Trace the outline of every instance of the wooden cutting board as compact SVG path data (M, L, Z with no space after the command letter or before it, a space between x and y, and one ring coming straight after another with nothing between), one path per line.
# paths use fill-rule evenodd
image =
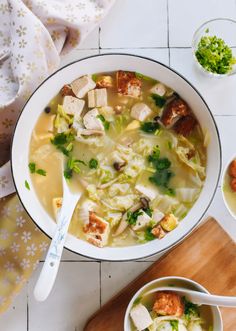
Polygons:
M215 220L211 218L205 223L191 234L187 239L174 248L150 267L113 298L91 317L83 331L123 331L123 321L126 308L130 300L138 289L148 282L157 278L165 276L183 276L194 280L198 282L208 289L213 294L236 295L236 245ZM236 309L225 308L221 309L223 317L225 331L236 331Z

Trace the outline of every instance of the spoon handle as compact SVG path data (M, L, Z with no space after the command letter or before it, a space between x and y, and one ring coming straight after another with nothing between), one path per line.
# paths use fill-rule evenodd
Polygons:
M79 198L77 195L77 197L72 195L69 200L66 199L66 195L63 199L63 203L60 211L58 215L58 219L57 224L56 231L51 242L48 252L39 277L35 286L34 292L34 296L37 301L43 301L47 298L50 293L55 281L60 263L61 257L69 226L76 204Z
M229 307L236 307L236 295L235 297L231 296L225 296L213 295L206 293L195 291L177 287L160 287L153 289L145 293L144 296L155 293L159 291L172 291L179 294L179 295L184 296L190 301L193 303L201 305L203 304L208 305L214 306Z

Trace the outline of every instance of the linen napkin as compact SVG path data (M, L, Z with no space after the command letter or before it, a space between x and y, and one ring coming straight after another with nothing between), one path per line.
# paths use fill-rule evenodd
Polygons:
M84 40L87 35L105 15L113 4L115 0L52 0L48 1L40 0L0 0L0 7L0 199L0 312L6 310L15 294L20 291L25 282L30 276L43 252L47 249L48 239L37 228L25 212L16 195L7 196L14 191L9 164L9 158L10 142L14 126L23 106L36 87L49 75L57 69L60 63L60 55L68 52Z

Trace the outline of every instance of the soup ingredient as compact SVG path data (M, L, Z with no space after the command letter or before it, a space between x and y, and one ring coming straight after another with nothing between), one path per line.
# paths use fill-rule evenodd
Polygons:
M86 75L84 76L79 78L75 80L71 83L71 86L72 90L76 97L80 98L84 98L85 96L88 92L96 87L96 83L93 80L91 76L92 75Z
M76 96L75 95L72 90L71 85L67 84L65 85L64 85L60 91L60 95L63 97L68 95L72 96Z
M127 164L126 161L122 161L120 162L114 162L113 165L114 169L118 171L121 171L126 165Z
M107 93L106 88L102 88L98 89L95 89L88 92L88 107L90 108L99 107L103 107L107 106Z
M153 307L153 309L157 314L166 316L167 315L173 315L177 317L181 317L183 315L184 311L184 304L181 297L177 294L173 292L161 291L156 293L156 299Z
M165 95L166 91L166 87L161 83L158 83L154 85L150 90L150 91L153 95L157 95L161 97L163 97ZM152 96L154 100L155 100L155 97Z
M144 305L141 304L137 304L131 309L130 314L131 318L137 330L140 331L144 330L150 326L153 322L153 321L147 309Z
M166 233L163 229L161 225L158 225L154 227L151 232L154 237L160 239L162 239L166 234Z
M98 216L95 212L90 211L89 214L89 222L84 225L84 233L85 231L87 241L91 243L96 246L101 247L107 245L109 235L110 231L110 227L109 223L102 218Z
M141 209L139 214L135 223L132 227L132 228L134 231L138 231L142 229L147 227L151 222L151 218L145 211Z
M170 320L170 324L171 326L173 331L179 331L179 321L177 320L172 320L171 322Z
M178 225L178 219L172 214L171 214L164 216L165 217L161 220L160 224L165 231L169 232L176 228Z
M84 161L77 159L73 158L75 157L70 157L67 162L66 167L64 171L64 176L67 180L68 179L72 178L73 172L73 171L78 174L82 171L81 170L79 166L79 164L83 164L86 165Z
M198 305L194 304L186 299L187 298L183 298L184 304L184 311L185 317L189 320L191 320L192 317L199 317L200 313L199 314L199 309Z
M51 112L51 109L48 105L46 108L45 106L44 112L48 114Z
M106 121L105 117L101 114L97 116L101 121L103 124L105 130L109 130L110 124L108 121Z
M104 131L104 126L102 121L100 117L98 116L100 115L98 110L99 109L95 108L86 113L83 118L83 123L86 129L93 130Z
M236 58L233 56L231 48L226 44L224 40L215 36L203 36L199 41L197 50L195 54L198 61L207 71L218 74L226 74L232 71L233 66L236 62Z
M129 224L130 225L135 225L137 221L139 216L143 214L144 213L140 210L138 210L134 212L128 211L127 216L127 220L126 220Z
M161 118L161 122L166 126L172 126L177 118L182 117L189 115L190 112L187 103L180 98L175 98L167 104L162 114Z
M142 122L146 120L152 113L152 110L144 103L140 103L142 102L134 104L132 108L131 109L131 117L137 120Z
M166 100L163 96L153 93L152 92L151 96L154 101L156 106L160 108L161 108L165 105L166 101Z
M155 133L160 127L159 123L155 122L145 122L141 124L141 130L148 133Z
M236 178L232 178L234 179L231 179L230 184L230 186L233 192L236 192Z
M30 186L27 180L25 180L25 187L29 190L30 190Z
M229 174L231 177L235 177L236 179L236 160L233 160L230 165L229 168Z
M34 173L44 176L46 176L46 171L42 169L39 168L39 169L36 168L36 164L32 162L28 165L30 172L33 174Z
M139 98L141 95L141 88L142 84L140 79L137 78L134 72L122 71L121 70L116 73L117 89L118 93L122 94L123 95L127 95L135 98Z
M97 169L98 167L98 161L96 159L92 158L91 160L90 158L89 164L89 168L92 169Z
M189 136L191 132L192 132L195 127L197 123L196 119L191 115L187 115L187 116L180 118L175 124L173 129L174 129L176 133L185 136Z
M64 110L66 114L70 115L74 115L78 118L81 114L83 110L85 103L85 101L72 96L65 96L63 100L63 110Z
M96 79L96 87L99 88L109 88L113 87L113 79L112 77L107 75L108 76L101 76Z

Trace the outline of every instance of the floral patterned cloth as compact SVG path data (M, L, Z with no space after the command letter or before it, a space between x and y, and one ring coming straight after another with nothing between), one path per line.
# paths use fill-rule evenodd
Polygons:
M60 55L67 52L84 40L86 36L96 25L111 7L115 0L52 0L48 1L40 0L0 0L0 199L0 312L5 311L15 294L20 290L24 283L30 276L42 253L47 248L48 240L35 226L22 207L16 195L8 195L14 192L9 163L9 150L12 133L18 116L23 106L31 94L45 78L58 68L60 61Z

